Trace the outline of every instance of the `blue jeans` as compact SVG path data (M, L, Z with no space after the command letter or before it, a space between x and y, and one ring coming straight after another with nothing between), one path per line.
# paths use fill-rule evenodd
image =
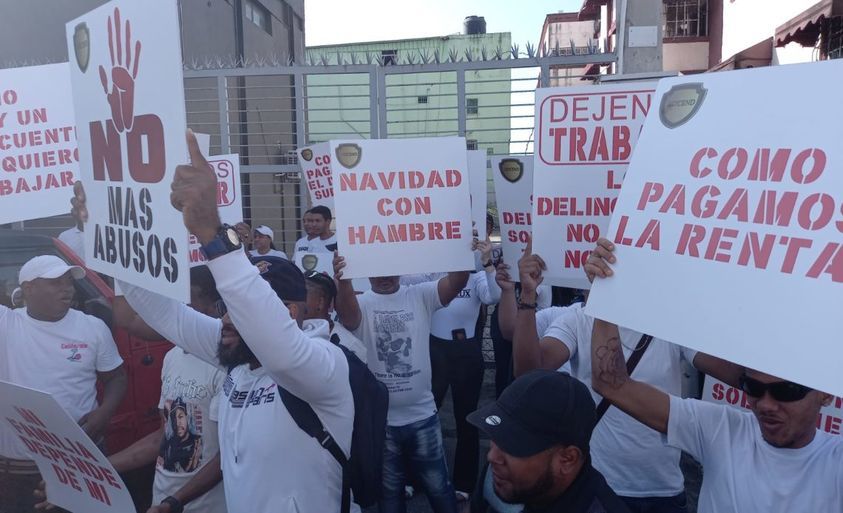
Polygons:
M379 513L406 513L404 487L407 483L407 473L405 463L409 465L423 488L434 513L456 513L457 509L455 493L447 468L441 431L438 415L434 415L428 418L405 426L387 426L383 465L383 491L379 506Z
M632 513L687 513L687 500L685 492L672 497L650 497L646 498L626 497L621 497Z

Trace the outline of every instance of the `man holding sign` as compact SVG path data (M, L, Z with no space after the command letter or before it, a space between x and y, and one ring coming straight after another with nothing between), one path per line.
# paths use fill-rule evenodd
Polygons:
M782 511L843 511L843 439L818 430L817 423L821 408L832 401L831 395L748 368L741 379L741 388L747 395L751 413L693 399L682 399L630 377L627 372L618 326L595 318L592 342L592 387L614 406L662 434L668 445L688 452L703 465L704 475L698 508L699 513L736 513ZM607 262L617 262L612 253L615 245L602 238L586 265L586 272L599 280L614 275Z

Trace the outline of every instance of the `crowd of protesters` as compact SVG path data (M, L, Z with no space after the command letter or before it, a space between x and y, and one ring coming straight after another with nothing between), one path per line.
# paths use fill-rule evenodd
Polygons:
M321 205L308 210L304 218L305 235L294 244L292 263L280 249L270 226L223 225L216 208L216 179L190 134L191 164L177 167L171 202L183 215L185 226L201 243L208 262L192 270L190 306L122 282L113 309L116 322L145 338L164 338L176 345L166 356L161 376L161 428L108 458L119 473L155 464L151 512L348 512L375 503L381 513L406 512L406 486L421 489L435 513L484 512L682 513L689 510L679 458L684 450L704 467L698 509L702 513L843 512L843 439L816 429L820 409L834 398L828 394L588 316L581 302L550 306L550 288L543 284L544 260L528 248L519 262L504 262L490 240L473 240L477 269L436 275L371 277L365 292L343 277L345 262L331 230L332 212ZM126 392L126 376L111 333L101 321L71 308L75 282L85 271L51 256L38 256L19 269L24 308L0 307L0 379L44 390L54 395L95 442L101 442L109 421ZM51 506L37 467L8 432L0 432L0 513L27 513ZM748 398L748 412L681 396L681 361L742 390ZM493 306L497 399L480 405L485 365L481 348L487 306ZM611 242L601 238L584 267L589 280L611 280L616 259ZM453 467L447 462L439 411L450 389L458 439ZM303 254L331 255L333 275L297 268ZM84 231L84 194L77 193L72 205L80 222L61 237L72 248ZM69 365L65 348L73 346L83 363ZM491 439L488 454L480 455L480 433ZM379 394L383 394L383 417L377 416ZM366 491L376 478L374 501ZM104 391L97 401L96 382Z

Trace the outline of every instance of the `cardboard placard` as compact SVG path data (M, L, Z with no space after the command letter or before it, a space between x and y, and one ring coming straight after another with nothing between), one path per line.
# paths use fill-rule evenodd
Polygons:
M70 86L70 72L68 63L0 70L0 165L2 172L0 179L0 224L64 214L70 212L70 199L73 195L72 186L79 175L79 159Z
M503 260L510 268L510 275L515 282L519 280L517 266L532 232L532 202L533 160L531 156L515 155L495 156L490 157L492 168L498 212Z
M839 369L843 348L837 337L843 329L839 306L843 297L843 149L837 131L821 120L843 116L843 103L827 101L837 94L836 80L843 74L843 61L831 61L662 79L626 177L608 233L617 246L614 277L596 282L587 306L589 314L829 393L843 396L843 377Z
M340 254L346 258L345 278L353 278L470 270L474 269L469 182L464 138L445 137L441 138L331 141L332 170L334 178L334 203L336 211L336 236Z
M177 165L189 162L185 136L186 122L177 6L175 0L161 0L153 9L143 3L122 0L110 2L68 23L66 29L80 159L80 173L85 186L89 219L85 229L86 263L90 268L184 302L189 298L188 235L180 212L170 205L170 187Z
M541 256L547 265L545 276L567 287L587 289L591 286L584 274L583 267L598 238L605 234L629 161L650 106L655 83L629 83L606 85L539 89L536 93L536 134L537 150L534 155L533 196L533 252Z
M487 189L487 156L485 151L481 150L469 150L467 153L471 198L471 218L479 240L485 240L487 236L486 229L486 214L488 198Z
M99 513L123 513L135 510L132 498L118 474L95 444L62 408L50 394L0 381L0 420L3 424L2 429L25 448L35 462L46 484L47 497L49 502L72 512ZM32 493L32 490L20 490L20 493Z
M243 220L240 168L238 153L229 155L215 156L207 160L214 169L218 178L217 202L219 215L222 222L233 226ZM190 235L190 267L204 264L205 260L200 251L200 245L195 236Z
M297 150L299 164L302 170L302 176L311 201L311 206L324 205L333 211L334 205L333 197L334 195L331 163L332 159L329 142L311 145Z

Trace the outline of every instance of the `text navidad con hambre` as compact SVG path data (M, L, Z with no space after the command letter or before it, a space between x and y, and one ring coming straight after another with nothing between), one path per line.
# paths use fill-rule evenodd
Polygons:
M416 221L402 222L401 218L409 217L432 216L434 212L433 197L425 192L433 190L459 187L463 180L461 171L454 169L423 171L414 170L348 173L344 173L339 176L339 186L341 192L372 192L385 191L384 195L375 200L374 205L378 216L384 218L384 223L349 226L347 234L349 245L458 239L462 238L461 220L441 220L422 222Z
M652 214L652 218L641 217L633 221L629 216L620 216L614 243L660 251L662 243L662 216L671 215L698 219L682 225L674 251L677 255L782 272L786 274L801 273L814 279L828 274L834 282L843 282L843 243L830 241L824 243L817 241L830 229L838 240L843 230L843 202L840 194L820 183L828 162L827 153L821 149L762 148L752 149L737 147L722 149L703 147L694 153L688 165L690 176L700 181L699 185L667 184L651 181L645 182L637 201L636 210ZM803 236L793 236L794 231L801 231ZM770 186L758 187L759 181Z

